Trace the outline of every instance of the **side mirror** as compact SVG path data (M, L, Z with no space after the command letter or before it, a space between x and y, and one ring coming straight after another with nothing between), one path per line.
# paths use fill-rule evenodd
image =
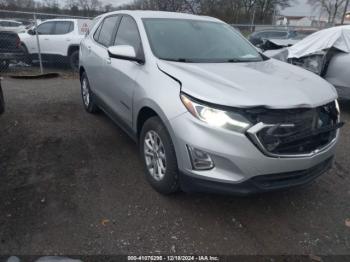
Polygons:
M35 29L30 29L26 32L30 35L35 35L36 34Z
M116 46L112 46L108 48L108 52L110 57L113 58L125 60L135 61L141 64L142 64L145 62L143 58L137 57L135 50L132 46L126 45L120 45Z

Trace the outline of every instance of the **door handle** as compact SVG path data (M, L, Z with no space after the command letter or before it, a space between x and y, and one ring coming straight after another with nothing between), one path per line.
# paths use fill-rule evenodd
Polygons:
M46 38L44 40L48 41L50 39Z
M66 41L70 42L72 40L69 38L67 38Z

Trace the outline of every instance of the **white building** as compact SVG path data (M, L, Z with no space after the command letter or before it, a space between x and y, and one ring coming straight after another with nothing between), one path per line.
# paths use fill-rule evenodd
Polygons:
M324 19L315 17L316 16L301 16L285 15L281 15L277 18L276 23L276 25L285 25L299 27L324 27L327 23L328 22Z

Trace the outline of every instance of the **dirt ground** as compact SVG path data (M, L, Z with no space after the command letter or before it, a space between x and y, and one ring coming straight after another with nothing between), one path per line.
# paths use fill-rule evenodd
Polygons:
M0 119L0 254L31 254L35 255L52 254L253 254L289 254L350 255L350 126L346 125L342 131L334 168L311 185L304 188L249 197L240 197L181 193L167 197L157 194L145 181L136 145L103 114L88 115L82 107L78 80L62 78L47 80L16 80L7 78L2 82L8 110ZM343 120L350 123L350 102L342 102Z

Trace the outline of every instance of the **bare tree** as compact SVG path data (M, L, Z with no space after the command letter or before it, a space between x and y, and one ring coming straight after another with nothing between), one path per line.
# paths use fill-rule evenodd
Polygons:
M316 8L319 8L321 11L326 13L328 18L328 23L334 25L336 21L336 18L340 16L342 13L344 7L343 6L346 0L308 0L309 4L310 4Z
M78 6L78 1L76 0L66 0L65 7L69 9L73 8L74 6Z
M90 16L97 12L96 11L100 10L102 5L100 1L101 0L77 0L77 4L80 9L84 11L85 15Z

